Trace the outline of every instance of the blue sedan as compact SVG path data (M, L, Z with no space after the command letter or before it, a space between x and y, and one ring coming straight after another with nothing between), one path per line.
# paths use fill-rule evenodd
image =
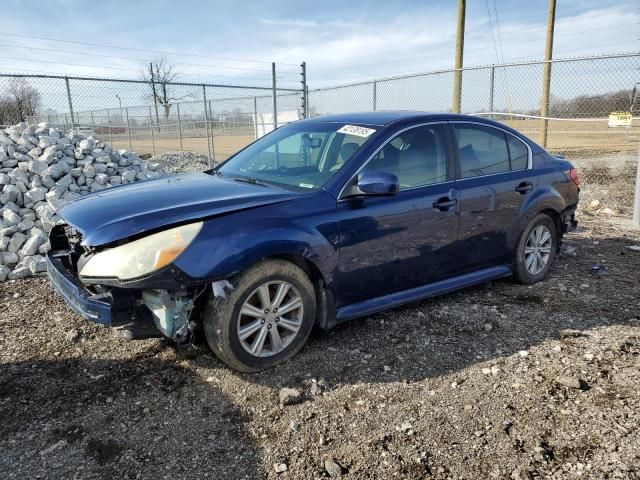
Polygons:
M202 173L177 175L116 187L83 197L60 212L65 222L51 230L47 269L53 285L75 311L89 320L113 326L130 339L159 333L185 345L201 327L212 350L231 367L247 373L267 368L289 359L303 347L314 324L328 330L338 323L497 278L511 277L526 285L545 279L564 234L577 226L574 216L579 196L578 173L567 160L553 156L517 131L494 121L470 116L396 111L323 116L291 123L257 140L212 170Z

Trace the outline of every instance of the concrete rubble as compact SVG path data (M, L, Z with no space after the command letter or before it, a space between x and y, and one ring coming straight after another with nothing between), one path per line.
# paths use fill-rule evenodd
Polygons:
M46 270L45 255L48 249L48 234L53 226L61 221L58 211L65 205L83 195L114 186L158 177L164 174L159 163L143 161L133 152L126 150L115 150L107 143L91 136L87 137L75 130L66 133L45 123L30 125L23 122L0 131L0 281L23 278Z

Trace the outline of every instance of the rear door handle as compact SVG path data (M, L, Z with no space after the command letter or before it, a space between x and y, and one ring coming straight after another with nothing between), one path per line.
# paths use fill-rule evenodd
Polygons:
M515 191L523 195L529 192L533 189L533 186L531 182L526 181L519 184L515 189Z
M433 208L441 211L445 211L449 209L451 207L456 205L458 200L454 199L450 199L449 197L443 197L434 202L433 204Z

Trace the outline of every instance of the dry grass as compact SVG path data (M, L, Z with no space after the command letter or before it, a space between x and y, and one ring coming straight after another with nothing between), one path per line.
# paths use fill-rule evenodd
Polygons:
M640 145L640 124L630 129L622 128L608 128L605 120L579 122L559 121L549 121L547 148L551 152L563 154L577 166L582 182L582 198L584 203L597 199L605 205L625 215L630 214L633 202L636 170L638 162L638 149ZM133 150L141 154L160 153L183 150L196 152L208 155L209 149L204 130L189 131L190 137L183 138L181 146L177 132L166 132L152 140L151 135L134 137L131 143ZM239 129L235 130L216 131L213 143L216 161L222 161L254 140L254 136ZM541 121L532 119L514 119L502 118L501 121L528 136L537 142L541 141ZM113 147L129 149L129 140L127 135L113 135Z

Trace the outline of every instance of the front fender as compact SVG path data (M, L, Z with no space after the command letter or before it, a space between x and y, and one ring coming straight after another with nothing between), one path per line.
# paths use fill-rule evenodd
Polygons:
M334 273L338 266L337 238L337 222L332 221L328 212L326 216L318 215L305 216L304 211L296 212L297 206L289 206L288 215L280 213L273 216L266 216L263 209L223 217L206 221L199 235L183 254L173 263L193 279L202 280L228 278L267 257L282 255L293 255L301 257L313 263L322 274L326 285L331 285L334 281Z

